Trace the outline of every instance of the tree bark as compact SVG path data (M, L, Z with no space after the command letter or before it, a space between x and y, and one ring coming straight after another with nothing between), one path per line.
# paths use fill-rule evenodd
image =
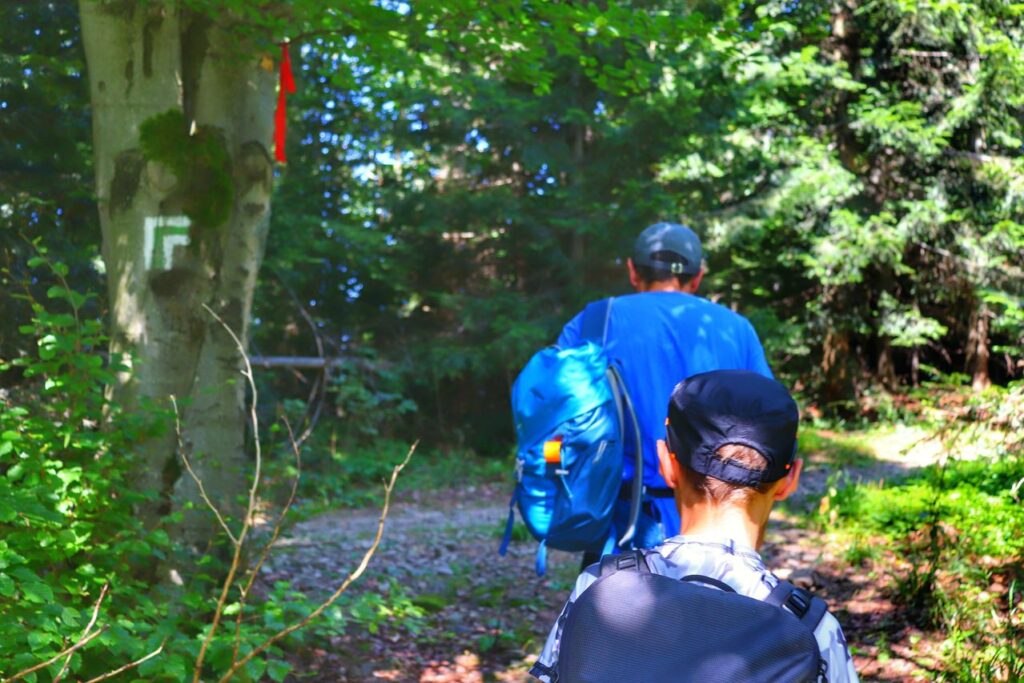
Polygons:
M878 341L879 347L876 369L876 375L878 380L884 388L890 391L895 391L898 387L899 382L896 374L895 363L893 355L893 349L891 341L888 337L881 336Z
M989 345L989 334L990 316L987 307L984 303L979 303L973 310L969 321L965 369L972 377L972 387L976 392L988 388L991 384L989 369L990 350Z
M823 376L822 399L826 409L830 412L844 413L849 411L850 403L856 400L855 367L851 357L850 337L848 331L832 329L827 332L823 344L823 353L821 367Z
M856 24L858 4L857 0L840 0L833 5L831 19L831 34L825 45L826 52L833 61L844 63L851 78L857 78L860 70L860 35ZM850 127L849 106L855 99L854 93L846 90L838 90L835 96L833 117L837 151L843 166L852 172L860 174L865 170L860 155L862 150L854 132Z
M212 498L231 512L248 482L245 443L246 387L240 376L241 359L228 333L203 309L204 303L219 314L243 340L247 338L253 293L265 245L272 179L272 160L266 148L272 137L275 80L272 71L261 67L258 53L240 55L239 41L213 19L181 9L177 3L81 0L82 34L90 79L97 192L110 303L111 352L127 354L131 368L113 389L116 400L131 411L152 403L165 407L174 394L182 407L182 435L186 450ZM174 429L140 442L136 452L136 487L158 494L160 502L138 510L149 525L171 510L186 510L178 537L199 547L215 534L215 523L203 508L194 483L182 474ZM146 157L139 133L145 123L170 111L180 112L188 142L204 136L209 148L224 150L224 160L182 168L164 159ZM220 202L225 209L216 220L190 209ZM228 174L231 189L205 180L210 169Z

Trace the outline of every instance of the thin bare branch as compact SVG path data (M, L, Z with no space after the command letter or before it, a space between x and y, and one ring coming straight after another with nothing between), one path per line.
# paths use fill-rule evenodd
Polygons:
M897 49L897 55L921 58L949 59L952 56L950 52L946 51L931 51L908 49Z
M281 274L275 270L274 273L282 287L286 292L299 312L306 322L313 336L317 350L318 358L322 363L317 367L321 369L307 399L306 413L307 425L296 441L300 447L313 432L321 414L326 401L327 389L332 363L325 358L325 353L323 336L318 328L315 320Z
M233 650L232 663L237 662L241 639L241 626L246 600L261 568L280 535L285 517L292 506L296 497L301 475L301 453L300 444L295 438L293 428L285 415L283 421L287 430L291 447L295 458L296 472L289 495L274 525L270 538L264 546L257 561L248 572L248 577L241 593L238 612L236 616L235 637Z
M251 364L243 343L227 323L207 305L203 303L203 308L218 322L231 337L244 364L243 376L247 379L252 396L250 406L250 417L254 438L254 472L252 484L250 488L247 511L239 537L239 543L242 543L252 524L252 514L255 510L257 494L261 477L262 459L262 452L258 429L259 425L257 413L258 395Z
M1005 155L991 155L963 150L947 149L943 152L948 156L962 158L977 163L993 163L998 164L1006 168L1011 168L1013 163L1013 158Z
M220 511L210 498L201 479L194 470L186 453L183 442L178 404L174 395L170 395L170 400L174 409L178 448L179 453L187 471L197 486L201 497L208 507L212 511L221 527L235 546L239 545L239 541L231 531Z
M3 683L9 683L21 679L58 661L64 657L68 657L68 662L73 653L83 647L108 629L104 626L94 631L92 630L96 623L102 603L108 592L109 584L104 584L92 611L91 617L82 635L74 644L47 660L19 672L8 678L3 679ZM57 678L63 675L67 668L66 662Z
M47 660L34 666L20 672L9 678L4 679L3 683L9 683L23 678L30 674L47 667L65 656L69 656L86 645L106 631L108 627L105 625L95 631L82 638L73 645Z
M160 654L163 650L166 639L158 646L158 648L139 659L109 672L91 679L85 683L95 683L112 678L122 673L138 666L152 658Z
M59 683L67 672L71 663L72 655L68 655L64 661L64 663L61 668L57 675L53 680L52 683Z
M242 341L225 321L207 305L203 303L203 308L216 320L231 337L244 364L243 376L247 379L252 395L250 409L250 418L253 431L255 463L252 484L249 491L248 503L244 515L242 527L238 535L229 569L222 586L211 624L198 653L193 672L193 683L199 683L203 665L207 651L220 625L228 597L241 563L243 546L251 527L257 504L257 494L261 477L262 455L257 411L258 395L251 364Z
M107 593L109 586L109 582L103 586L99 597L94 605L90 619L82 633L82 638L90 633L98 618L100 606ZM53 683L58 683L67 671L71 660L71 656L69 653L58 675L54 678Z
M265 651L279 640L304 627L319 616L339 598L354 581L358 580L367 568L381 541L390 506L391 496L398 477L410 460L418 444L416 441L411 447L404 460L393 468L389 481L385 483L385 495L376 533L371 545L365 553L360 563L346 578L334 593L303 619L283 629L263 642L239 660L219 679L219 683L225 683L232 678L235 673L255 657Z
M69 648L60 652L42 663L24 671L16 673L12 677L3 679L3 683L18 680L49 666L62 656L69 657L52 682L56 683L68 670L68 666L71 662L71 656L77 650L83 647L94 638L106 630L106 626L92 634L92 627L96 626L96 621L99 616L99 608L111 586L110 584L103 584L95 603L92 607L92 614L89 618L89 622L85 627L81 637Z

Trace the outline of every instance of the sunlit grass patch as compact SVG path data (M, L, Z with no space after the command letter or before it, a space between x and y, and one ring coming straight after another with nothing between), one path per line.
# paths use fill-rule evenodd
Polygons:
M854 432L839 432L811 427L800 429L798 444L798 454L810 463L851 466L869 464L875 459L875 452L870 443L878 434L889 431L878 428Z
M959 552L1008 556L1024 551L1024 507L1014 486L1024 477L1024 460L1016 457L993 461L956 461L931 466L896 485L876 482L831 489L828 495L830 502L825 508L831 515L822 523L838 521L845 528L886 535L895 538L904 538L940 521L946 525L943 533L954 540Z
M1017 454L970 460L950 459L919 470L898 483L873 482L831 487L816 512L816 522L828 535L829 542L852 567L867 566L887 585L886 590L908 623L937 631L945 636L938 649L944 658L942 677L949 680L1020 680L1024 675L1024 563L1024 502L1021 489L1024 481L1024 458Z

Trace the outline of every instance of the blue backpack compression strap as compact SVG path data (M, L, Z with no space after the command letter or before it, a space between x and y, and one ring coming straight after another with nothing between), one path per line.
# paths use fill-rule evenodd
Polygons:
M635 457L634 474L631 490L631 502L627 527L617 544L621 548L628 548L636 533L643 496L643 460L642 435L637 415L631 398L619 371L615 366L609 365L608 374L618 410L621 429L625 439L625 431L627 427L625 417L628 416L631 420L634 432Z
M509 511L503 536L498 552L501 557L505 555L512 538L515 516L515 506L517 495L519 488L519 484L517 483L509 502Z

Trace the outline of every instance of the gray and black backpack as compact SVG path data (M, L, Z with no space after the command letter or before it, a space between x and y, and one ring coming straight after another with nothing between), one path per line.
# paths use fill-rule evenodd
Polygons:
M798 682L826 680L826 667L813 632L828 609L824 601L783 581L763 601L739 594L718 579L693 574L678 580L651 572L641 551L603 557L600 578L582 593L566 613L556 670L549 673L557 683L629 683Z

